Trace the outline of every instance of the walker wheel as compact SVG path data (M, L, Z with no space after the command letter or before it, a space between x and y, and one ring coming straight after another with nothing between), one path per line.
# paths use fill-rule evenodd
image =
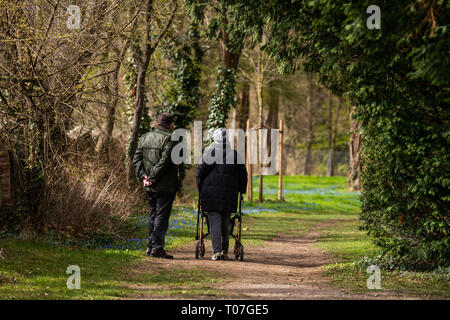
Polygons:
M196 245L195 252L195 258L198 259L199 259L199 256L203 257L204 255L204 250L205 252L203 241L198 241Z
M236 261L237 260L243 261L244 255L244 248L242 244L240 244L236 243L234 251Z
M202 240L202 242L200 254L201 257L204 257L205 253L205 246L203 242Z
M201 241L197 241L197 245L195 247L195 259L198 259L201 254L202 249L202 245Z
M242 244L240 247L240 251L239 260L242 261L244 260L244 247Z

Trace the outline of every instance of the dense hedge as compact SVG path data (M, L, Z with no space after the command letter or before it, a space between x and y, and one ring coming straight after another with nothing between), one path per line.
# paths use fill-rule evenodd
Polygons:
M396 264L406 268L421 269L433 269L438 266L448 266L450 261L449 192L450 183L449 174L449 145L450 135L448 110L435 103L421 103L418 93L423 97L437 90L428 84L421 89L418 86L412 95L406 93L400 96L397 104L381 103L374 106L360 106L357 116L363 123L362 144L362 179L363 185L361 218L364 223L364 229L369 231L375 241Z

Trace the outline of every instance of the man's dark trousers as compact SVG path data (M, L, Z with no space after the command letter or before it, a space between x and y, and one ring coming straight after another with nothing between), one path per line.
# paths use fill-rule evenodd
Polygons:
M173 203L176 193L147 192L146 191L147 198L149 202L150 207L149 228L149 235L148 242L147 246L151 249L152 253L160 252L164 250L165 238L166 233L168 228L170 215Z

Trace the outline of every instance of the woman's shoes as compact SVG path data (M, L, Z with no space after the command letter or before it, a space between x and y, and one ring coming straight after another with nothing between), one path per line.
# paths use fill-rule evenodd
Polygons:
M212 256L211 260L215 261L218 260L228 260L228 255L225 253L221 252L217 252Z
M215 252L217 253L214 253L211 259L211 260L215 261L217 260L221 260L222 254L219 252Z

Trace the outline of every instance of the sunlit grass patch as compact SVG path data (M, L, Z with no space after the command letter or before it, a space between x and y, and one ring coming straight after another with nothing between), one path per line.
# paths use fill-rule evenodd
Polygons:
M381 269L381 291L386 290L390 290L393 294L398 293L406 294L420 298L450 298L450 275L429 273L413 272L389 271ZM353 292L360 293L376 292L379 290L367 289L367 279L371 276L354 263L348 262L328 265L324 268L326 275L332 278L334 284L338 287L348 289Z
M0 261L0 298L5 299L115 299L127 297L132 292L131 285L156 286L156 294L162 285L171 290L175 291L179 288L187 288L190 293L194 291L208 294L212 292L216 295L221 295L218 291L211 288L210 284L218 282L217 276L202 270L175 269L171 270L158 270L149 268L148 272L136 272L135 268L146 259L141 252L136 251L87 249L77 248L60 247L45 243L19 240L1 240L0 245L5 251L5 261ZM81 290L67 288L67 280L70 275L66 272L68 265L78 265L81 270Z
M349 192L347 188L347 182L345 177L318 177L296 176L286 176L283 180L283 196L284 202L278 202L278 176L265 176L263 181L264 183L264 206L271 209L289 211L304 211L315 210L323 212L327 212L347 214L355 214L359 212L360 208L359 203L359 193ZM258 182L254 176L253 187L253 193L254 201L258 200ZM256 202L252 205L257 205Z
M339 221L327 228L321 231L322 234L319 240L315 245L324 249L336 259L339 263L331 264L324 267L326 274L332 278L333 282L336 286L348 289L354 292L365 293L373 291L368 289L366 281L370 275L366 271L359 262L363 260L367 260L367 257L374 257L379 253L379 249L373 244L369 236L365 232L358 230L362 223L356 219L345 221ZM421 298L430 296L450 298L450 275L446 274L393 271L381 269L381 290L391 290L393 294L400 293L411 295Z
M355 219L356 220L344 221L340 221L321 231L322 235L316 245L317 246L326 250L337 258L343 262L348 262L358 260L366 256L373 256L377 254L378 249L371 241L365 232L359 230L361 223Z
M63 247L39 242L19 240L0 240L0 245L5 251L5 257L6 261L0 262L0 274L10 281L0 284L0 297L11 299L63 299L67 298L82 299L107 298L108 299L125 296L126 290L117 279L120 279L119 275L125 272L127 268L139 262L141 258L133 253L115 250L94 250ZM69 276L66 272L68 265L78 265L81 270L81 290L71 290L67 288L66 280Z

